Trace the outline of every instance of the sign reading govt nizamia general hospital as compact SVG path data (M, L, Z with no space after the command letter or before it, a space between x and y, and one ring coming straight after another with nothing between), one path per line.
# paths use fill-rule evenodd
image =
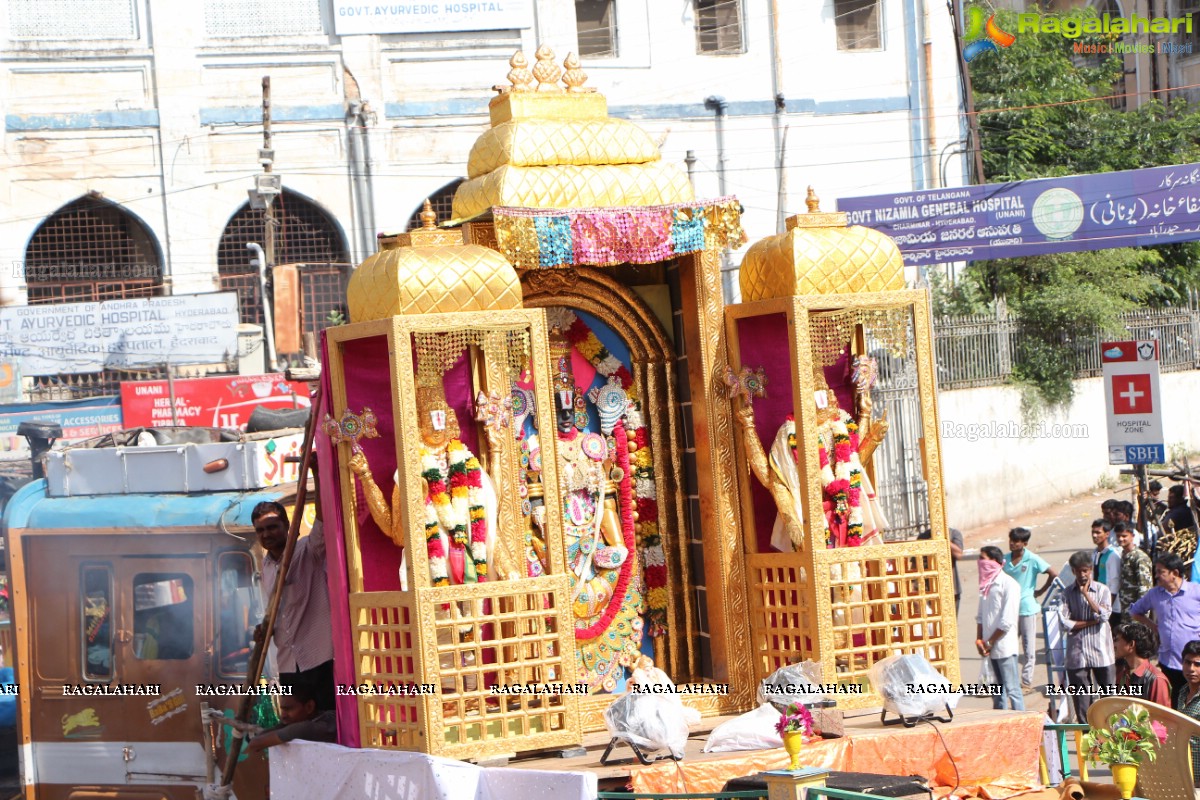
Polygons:
M1200 239L1200 163L1137 170L839 199L838 209L848 213L848 223L874 228L894 238L908 265L1014 257L1118 247L1158 245Z
M335 30L338 35L498 30L528 28L532 26L531 0L437 0L381 3L358 0L334 0L333 7Z
M28 376L98 372L106 368L219 363L237 354L238 305L236 292L216 293L49 305L19 306L0 308L0 363L18 361L21 374Z

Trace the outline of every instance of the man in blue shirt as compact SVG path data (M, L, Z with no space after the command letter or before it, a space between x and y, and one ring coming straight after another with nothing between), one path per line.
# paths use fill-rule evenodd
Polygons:
M1147 625L1159 635L1159 667L1171 683L1173 697L1187 682L1183 673L1181 655L1186 644L1200 638L1200 585L1184 578L1185 567L1181 557L1171 553L1162 553L1154 561L1155 586L1133 605L1130 610L1134 620ZM1145 616L1149 611L1154 613L1153 622Z
M1031 530L1019 526L1009 532L1010 553L1006 555L1003 567L1004 572L1014 579L1021 588L1021 596L1019 612L1018 635L1022 653L1022 667L1021 680L1024 691L1032 691L1034 668L1036 661L1036 643L1037 621L1041 608L1036 598L1046 592L1058 573L1041 557L1027 549L1031 536ZM1040 589L1035 589L1040 574L1048 574L1048 578Z

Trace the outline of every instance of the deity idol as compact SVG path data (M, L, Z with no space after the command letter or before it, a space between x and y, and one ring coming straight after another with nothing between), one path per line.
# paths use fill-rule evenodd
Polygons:
M640 615L642 604L635 547L631 472L628 463L628 446L623 423L624 404L613 414L616 399L625 402L623 390L611 383L597 392L597 405L602 409L601 432L588 432L589 416L582 393L574 384L570 344L556 331L550 335L555 369L554 385L557 417L556 445L563 510L566 556L581 680L598 690L613 691L622 668L636 663L643 627Z
M822 494L824 545L830 548L869 544L878 541L887 524L864 466L887 432L886 412L882 419L872 421L869 390L874 377L873 359L861 357L855 361L854 381L860 413L859 420L840 408L836 396L826 385L824 370L819 367L815 370L817 391L813 397L817 407L816 443L818 448ZM779 512L770 541L775 549L785 552L797 550L803 538L800 521L803 517L795 420L790 415L777 432L768 456L764 453L757 434L752 407L747 398L736 410L735 419L743 429L743 439L753 473L771 493Z
M440 387L418 386L416 390L418 421L421 438L420 464L424 503L424 528L432 586L442 586L481 582L494 575L497 555L496 544L498 508L495 487L476 457L461 440L461 432L455 411L448 406ZM362 481L370 512L378 527L399 546L405 546L404 533L400 524L402 496L398 484L398 471L390 509L372 475L365 456L360 450L351 457L348 466Z

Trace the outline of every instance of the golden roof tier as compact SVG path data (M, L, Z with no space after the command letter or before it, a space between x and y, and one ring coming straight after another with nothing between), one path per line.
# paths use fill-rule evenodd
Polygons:
M475 218L495 206L564 209L671 205L693 201L693 190L682 165L663 162L656 142L636 124L608 117L606 98L583 86L586 76L573 53L558 67L553 51L544 45L537 50L537 64L529 70L524 53L516 52L510 62L509 85L495 87L500 93L489 105L491 128L476 141L468 161L468 179L454 194L453 215L457 221Z
M743 301L748 302L785 296L901 290L905 288L903 258L895 242L884 233L861 226L848 226L846 213L824 213L819 210L819 200L809 186L807 201L809 212L788 217L786 232L760 240L748 249L740 269L740 284Z
M512 265L497 251L477 245L463 244L463 232L437 230L435 215L427 199L421 214L422 228L403 234L379 236L380 251L367 259L352 273L346 292L351 323L401 315L517 309L522 307L522 293L518 277Z

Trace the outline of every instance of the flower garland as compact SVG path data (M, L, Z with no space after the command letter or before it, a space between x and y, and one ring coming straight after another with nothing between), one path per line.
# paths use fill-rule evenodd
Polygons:
M582 319L568 309L560 309L556 313L562 318L555 320L569 342L602 375L607 378L615 376L631 401L626 417L627 428L625 434L629 443L637 516L636 530L646 592L646 633L653 638L666 634L668 597L666 560L659 525L655 475L649 433L638 403L633 375L613 354L608 351Z
M447 466L444 474L437 452L421 448L422 474L430 489L426 502L425 532L433 586L442 586L451 584L447 569L447 555L442 537L443 529L449 537L453 546L464 551L470 546L471 568L465 571L464 582L485 581L488 572L487 557L487 520L482 495L482 470L477 458L456 438L447 445Z
M824 524L827 549L842 546L860 546L862 539L863 528L862 499L862 469L857 457L858 445L858 424L851 418L844 420L836 419L830 423L829 432L832 439L834 463L831 463L826 443L818 431L817 440L823 493L833 513L834 521L846 524L846 534L843 541L826 516ZM798 457L793 415L788 415L788 422L793 426L789 429L788 443L797 462Z
M634 559L627 557L622 565L612 595L604 612L599 620L586 628L575 628L575 640L584 641L593 639L605 633L623 605L633 574ZM633 518L631 480L623 479L618 484L622 534L626 550L632 552L636 546ZM613 435L616 442L616 466L629 476L630 461L627 436L623 423L618 422L614 428ZM603 512L603 488L602 485L595 512L599 517Z

